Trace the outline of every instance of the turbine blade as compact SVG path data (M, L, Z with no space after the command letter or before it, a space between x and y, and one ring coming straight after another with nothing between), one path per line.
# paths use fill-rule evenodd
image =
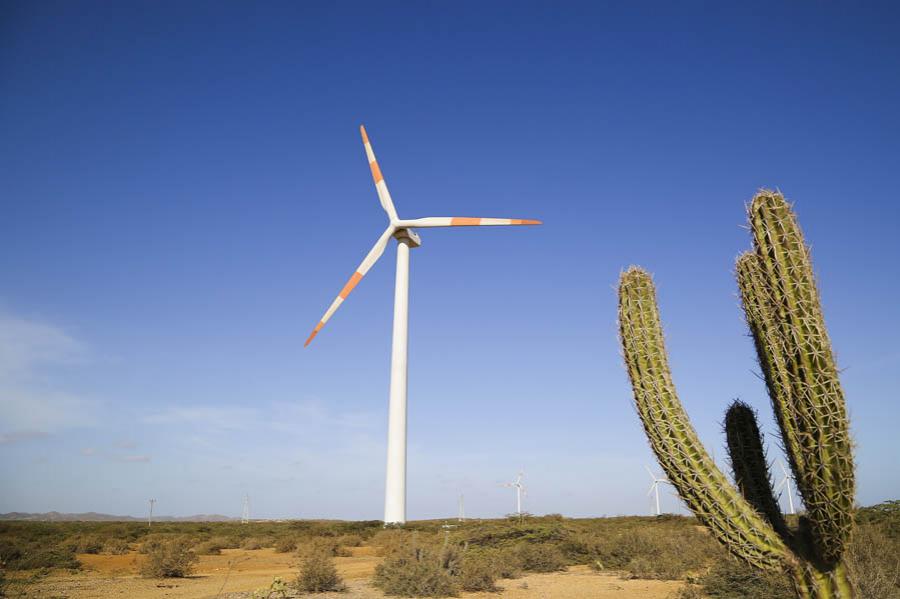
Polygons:
M397 220L398 216L385 181L378 164L364 126L360 125L360 131L370 167L380 202L392 222Z
M394 226L389 226L377 241L327 310L322 318L315 327L303 346L307 347L332 316L335 312L377 260L381 257L394 230Z
M655 480L651 485L648 491L647 496L650 496L654 491L657 485L657 483Z
M650 477L654 482L654 484L656 483L657 479L657 477L656 477L648 466L645 466L645 469L648 473Z
M398 227L439 227L462 226L487 226L510 225L539 225L543 223L539 220L523 219L495 218L461 217L428 217L416 219L401 220L397 223Z

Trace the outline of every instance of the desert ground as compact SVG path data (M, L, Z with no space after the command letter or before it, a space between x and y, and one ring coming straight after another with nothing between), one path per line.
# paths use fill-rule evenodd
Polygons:
M140 563L145 557L137 553L122 555L78 554L84 568L78 573L58 572L45 576L27 586L10 589L10 597L93 599L123 597L139 599L152 598L242 599L251 597L253 591L269 586L275 576L288 580L297 576L297 557L267 549L255 550L227 549L217 556L202 556L194 574L187 578L175 579L144 579L139 574ZM519 579L499 581L503 593L462 593L463 597L501 597L513 599L572 598L629 598L664 599L683 585L680 581L624 580L615 572L597 573L584 566L574 566L563 572L524 575ZM368 583L380 558L375 555L370 546L352 549L353 557L335 557L337 569L348 585L348 592L317 594L318 598L341 597L345 599L364 599L385 597L383 593Z

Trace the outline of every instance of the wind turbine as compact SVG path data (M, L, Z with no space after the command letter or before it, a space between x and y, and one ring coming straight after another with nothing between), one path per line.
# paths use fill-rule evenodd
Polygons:
M149 507L148 524L148 528L152 526L152 522L153 510L154 506L157 501L156 499L149 499Z
M408 323L409 249L421 246L421 241L414 228L499 225L541 225L539 220L497 218L447 217L431 217L408 220L399 218L365 129L362 125L360 131L379 200L389 219L389 224L317 324L305 343L307 347L382 254L392 237L398 241L397 252L391 368L384 524L406 523L407 387Z
M522 515L522 497L527 494L525 487L522 481L524 474L521 470L514 482L502 484L505 488L516 488L517 506L516 515Z
M782 489L786 490L789 506L789 512L791 515L795 514L795 510L793 500L793 494L791 486L791 477L781 460L778 460L779 465L783 473L783 477L774 491L779 494Z
M243 499L242 510L241 524L245 524L249 523L250 515L249 495L245 495Z
M458 519L459 522L464 522L465 520L464 494L460 494L459 497L458 506L459 510Z
M658 517L661 513L660 507L659 486L660 483L670 483L667 479L658 477L653 473L649 467L645 466L645 468L650 476L652 482L647 494L648 498L650 495L655 493L655 498L656 514Z

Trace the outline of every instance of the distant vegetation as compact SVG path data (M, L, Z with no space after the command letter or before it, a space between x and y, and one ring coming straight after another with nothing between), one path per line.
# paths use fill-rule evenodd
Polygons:
M140 552L147 576L183 576L189 574L198 556L234 549L255 550L260 546L298 555L301 565L297 579L288 583L303 588L339 588L343 585L334 569L333 557L350 555L354 546L367 545L384 559L373 582L389 594L404 596L445 596L467 591L492 591L500 579L520 577L523 573L556 571L572 565L586 565L597 571L611 571L628 578L687 580L692 583L684 592L683 598L787 597L782 577L762 575L731 559L694 518L668 515L657 517L571 519L555 516L457 522L433 521L412 522L401 529L384 529L381 522L292 521L288 522L154 523L152 529L138 522L0 522L0 561L5 564L6 576L18 585L35 571L79 568L78 554ZM871 599L898 597L898 556L900 552L900 502L894 501L859 510L856 516L858 527L848 558L861 590L859 596Z

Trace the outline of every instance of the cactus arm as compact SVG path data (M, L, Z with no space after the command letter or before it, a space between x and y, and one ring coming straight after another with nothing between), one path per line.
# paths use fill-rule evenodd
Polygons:
M756 414L750 406L736 399L726 411L725 424L726 440L736 485L746 499L770 524L786 543L791 544L791 536L779 506L774 497L769 469L761 436L757 423Z
M771 361L768 367L780 371L777 377L767 377L767 382L783 381L789 384L788 401L776 404L777 409L787 411L778 418L779 423L796 423L795 441L786 443L797 478L797 484L807 509L816 556L826 564L833 565L839 563L851 531L854 490L852 446L844 399L820 305L808 251L798 224L788 204L780 194L764 191L754 198L749 209L749 217L763 288L759 301L769 307L759 314L774 317L759 328L768 329L767 342L773 342L784 359ZM769 387L772 397L783 391Z
M668 477L690 509L733 554L758 567L769 570L780 570L797 562L780 537L727 480L703 448L677 396L669 369L653 284L648 273L633 267L621 275L619 290L619 327L626 365L633 389L636 407L652 448Z
M806 470L805 458L800 438L804 421L797 418L797 410L792 408L791 386L787 368L784 362L784 352L775 350L783 347L774 324L776 320L771 313L760 261L755 253L747 252L739 256L736 265L737 279L746 320L754 342L759 364L763 373L790 467L795 474Z

